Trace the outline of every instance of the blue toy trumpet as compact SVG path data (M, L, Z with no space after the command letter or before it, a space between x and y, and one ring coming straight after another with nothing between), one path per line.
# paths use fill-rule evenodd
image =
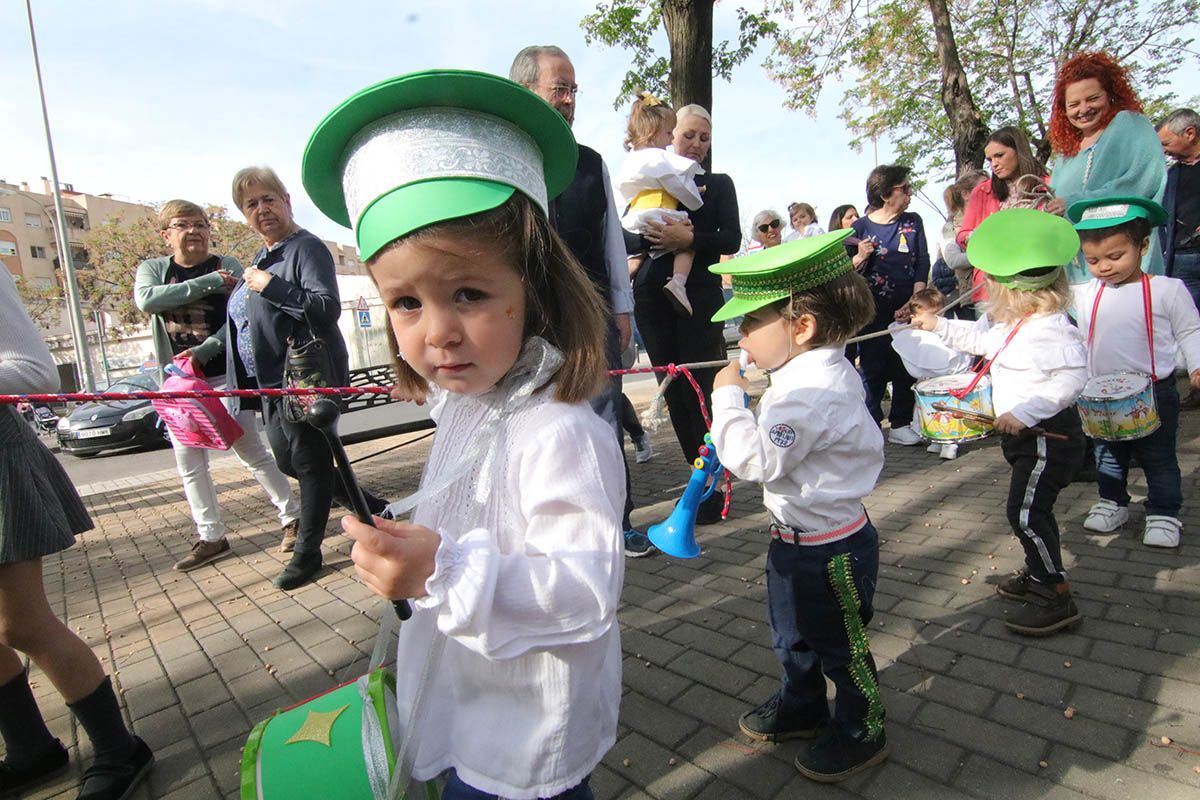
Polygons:
M697 513L702 502L712 495L724 471L712 442L711 435L706 433L703 444L699 449L699 457L693 462L693 470L683 494L672 513L664 522L653 525L647 530L647 535L652 544L667 555L679 558L695 558L701 551L695 540L694 530Z

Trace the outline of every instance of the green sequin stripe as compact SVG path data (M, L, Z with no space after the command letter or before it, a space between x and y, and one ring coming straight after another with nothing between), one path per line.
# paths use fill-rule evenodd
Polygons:
M733 295L738 298L752 300L775 294L803 291L824 283L852 269L852 263L844 248L840 246L824 258L802 266L799 270L781 273L775 272L764 275L733 275Z
M860 599L853 581L849 554L842 554L832 558L827 565L829 579L843 613L851 654L851 660L848 666L852 679L868 701L868 713L864 724L867 732L866 741L874 741L883 731L884 710L877 681L868 664L869 642L859 614Z

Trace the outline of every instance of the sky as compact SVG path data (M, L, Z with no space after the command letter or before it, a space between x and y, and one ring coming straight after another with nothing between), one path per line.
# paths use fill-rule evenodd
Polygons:
M311 131L329 110L359 89L393 75L434 67L476 69L506 75L515 52L530 44L558 44L572 57L580 87L574 131L578 140L598 150L613 171L620 162L627 106L615 111L612 106L630 58L624 51L586 45L579 21L595 8L592 0L460 0L456 3L386 0L195 0L183 4L130 0L33 0L33 10L60 181L91 194L110 193L119 199L153 203L177 197L231 207L229 181L239 168L257 163L274 167L290 190L297 221L323 238L350 244L352 233L326 218L308 201L300 181L300 158ZM730 82L714 82L714 170L730 174L737 188L744 233L755 212L772 207L785 215L789 201L813 203L823 226L836 204L852 203L863 209L865 178L876 162L871 148L856 154L847 144L851 137L838 117L841 88L827 86L815 116L783 108L784 91L764 74L761 52L736 69ZM5 86L0 98L0 178L37 187L50 174L23 1L0 3L0 29L7 32L0 60ZM913 205L931 232L941 228L940 182L925 187L937 209L917 197ZM736 32L736 3L717 4L716 39ZM1200 72L1191 66L1177 74L1176 85L1195 85ZM894 151L881 139L876 155L886 163Z

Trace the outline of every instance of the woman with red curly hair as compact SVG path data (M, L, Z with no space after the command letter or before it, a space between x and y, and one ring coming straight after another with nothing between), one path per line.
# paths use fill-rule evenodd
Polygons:
M1083 53L1075 55L1060 67L1055 84L1049 136L1054 154L1050 184L1057 196L1044 209L1061 215L1071 203L1095 197L1131 195L1149 198L1161 203L1166 180L1165 163L1154 127L1142 113L1142 106L1130 84L1127 71L1106 53ZM1162 256L1156 229L1141 268L1149 274L1163 274ZM1092 279L1081 256L1067 270L1072 283L1083 283Z

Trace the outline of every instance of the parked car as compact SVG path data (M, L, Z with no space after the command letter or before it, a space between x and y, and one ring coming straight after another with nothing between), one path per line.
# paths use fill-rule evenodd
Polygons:
M736 349L742 337L740 330L740 326L742 321L742 316L725 321L723 327L723 334L725 345L727 350ZM728 287L723 287L723 291L726 303L732 298L732 289Z
M61 450L81 457L94 455L106 450L137 446L154 447L170 444L165 429L149 400L131 398L127 400L92 402L78 406L58 422L57 437ZM160 387L155 373L141 373L120 379L101 391L121 393L156 390Z

